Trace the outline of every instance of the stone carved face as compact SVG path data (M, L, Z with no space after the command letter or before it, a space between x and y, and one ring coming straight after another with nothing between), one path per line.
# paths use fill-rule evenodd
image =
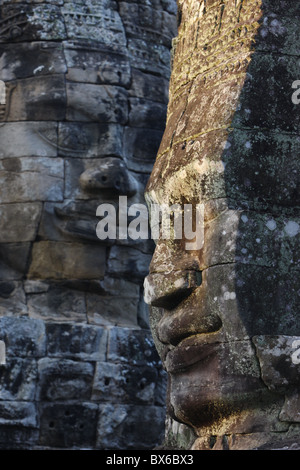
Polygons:
M137 325L140 300L140 287L151 257L151 245L147 243L100 241L96 235L96 208L102 202L110 202L117 207L119 195L127 196L129 204L143 201L143 193L162 134L166 109L170 38L174 34L166 24L174 18L174 5L162 12L151 7L144 7L148 22L156 22L162 38L152 51L144 41L144 34L143 24L132 24L131 18L135 15L144 20L137 10L138 6L120 2L118 11L114 0L90 1L86 2L76 1L35 3L2 1L0 29L0 78L5 85L5 104L1 103L0 143L0 161L1 182L0 195L2 225L0 239L1 298L0 313L28 314L36 318L85 320L102 325Z
M148 204L188 204L204 204L204 245L199 251L185 250L185 240L159 239L145 283L145 299L151 306L151 323L156 345L169 376L169 412L176 420L192 426L201 437L209 429L211 434L287 431L287 422L299 423L299 361L294 360L300 333L299 310L299 215L295 209L299 203L299 164L298 158L299 140L294 133L299 123L299 112L291 101L291 85L295 79L295 62L288 57L289 35L293 35L294 6L282 12L269 1L227 2L221 8L218 2L197 2L192 0L179 3L182 25L179 29L171 81L167 126L146 192ZM280 58L274 59L271 50L279 51ZM276 43L273 29L276 25L278 34Z

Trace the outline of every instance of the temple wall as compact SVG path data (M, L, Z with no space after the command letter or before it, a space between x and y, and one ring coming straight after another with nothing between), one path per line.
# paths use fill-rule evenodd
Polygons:
M152 241L123 241L103 242L96 238L96 210L99 203L109 202L117 205L119 195L127 195L130 202L143 202L143 191L150 174L164 129L168 97L171 40L176 34L176 0L129 1L91 0L12 1L2 0L0 10L0 78L1 82L0 127L0 347L0 448L26 448L149 449L160 443L164 432L165 406L165 376L149 330L148 311L143 299L143 283L153 251Z

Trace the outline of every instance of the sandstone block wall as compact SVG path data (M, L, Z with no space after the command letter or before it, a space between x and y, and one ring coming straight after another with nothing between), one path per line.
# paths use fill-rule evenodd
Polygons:
M151 448L161 441L164 430L165 377L150 334L146 307L142 299L142 285L152 254L152 243L124 241L101 242L96 236L96 207L106 201L118 205L118 195L127 195L130 202L142 202L144 188L150 173L164 129L168 94L171 40L176 34L176 0L126 1L102 0L64 0L34 1L2 0L0 8L0 81L6 85L1 92L0 117L0 328L1 351L0 382L0 448L63 448L136 449Z

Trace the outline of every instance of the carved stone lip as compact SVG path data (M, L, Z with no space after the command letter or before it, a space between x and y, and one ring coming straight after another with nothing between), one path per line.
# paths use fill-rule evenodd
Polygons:
M79 239L85 241L91 241L100 243L100 241L97 237L95 228L96 224L94 224L90 221L72 220L74 221L69 221L59 227L60 232L68 238Z
M212 335L222 334L223 323L218 313L208 311L207 302L203 293L202 286L199 286L175 308L169 311L163 309L163 314L158 322L156 326L156 334L160 342L165 345L171 345L176 348L180 343L188 338L196 338L200 337L205 338L205 342L210 341L207 339L214 336Z
M192 366L200 362L208 361L211 357L216 355L220 342L220 332L215 333L205 334L197 334L184 339L175 347L174 346L171 350L170 347L165 349L164 359L163 361L167 372L172 373L178 373L186 370Z
M100 242L96 234L96 226L98 221L95 216L91 214L87 214L84 218L82 213L73 209L72 210L55 207L54 212L57 217L55 223L56 227L62 235L63 235L67 238L78 239L85 241Z

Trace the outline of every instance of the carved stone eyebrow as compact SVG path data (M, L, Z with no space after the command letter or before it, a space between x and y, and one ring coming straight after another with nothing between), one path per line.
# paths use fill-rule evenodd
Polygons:
M71 146L64 146L60 145L57 141L54 141L50 139L44 134L40 131L36 131L40 138L50 145L54 146L58 150L62 152L70 152L78 154L80 154L85 151L89 149L95 148L95 150L98 146L98 144L96 143L92 143L84 145L81 146L83 147L75 148Z

